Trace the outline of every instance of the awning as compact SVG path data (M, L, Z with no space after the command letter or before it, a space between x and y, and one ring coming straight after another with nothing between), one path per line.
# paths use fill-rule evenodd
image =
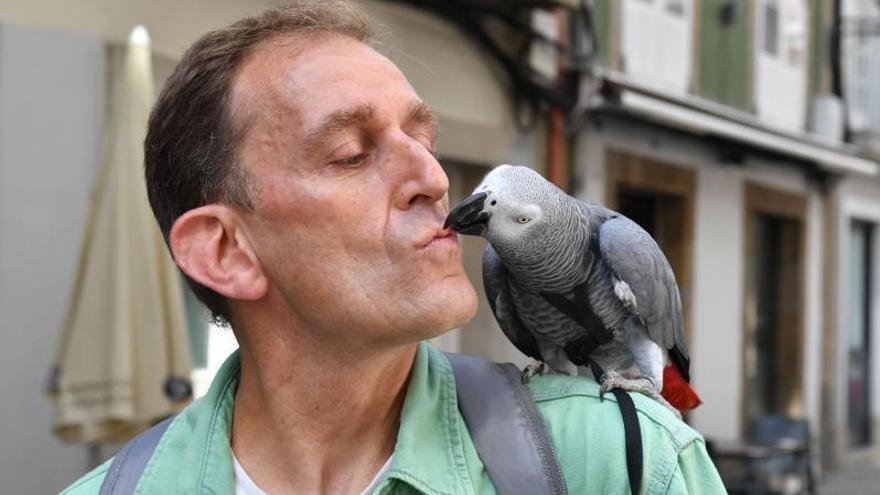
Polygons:
M605 87L603 93L610 93L611 97L598 98L587 108L591 111L611 110L637 116L643 119L701 136L712 136L736 142L802 161L814 163L823 170L835 173L854 173L868 175L878 175L880 167L877 162L856 156L853 148L824 142L817 136L789 132L766 125L754 116L726 108L721 105L694 97L660 94L617 76L604 75L602 83Z

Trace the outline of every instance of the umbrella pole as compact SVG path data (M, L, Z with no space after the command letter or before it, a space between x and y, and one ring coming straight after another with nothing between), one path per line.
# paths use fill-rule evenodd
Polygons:
M101 451L101 445L98 443L90 443L87 448L88 452L89 471L97 467L101 464L102 460Z

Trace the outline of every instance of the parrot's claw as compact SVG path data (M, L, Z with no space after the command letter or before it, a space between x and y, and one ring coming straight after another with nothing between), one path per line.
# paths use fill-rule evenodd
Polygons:
M527 365L523 368L522 375L522 383L524 384L528 383L531 378L537 375L542 375L549 372L549 367L544 363L543 362L536 364L531 364Z
M649 378L640 377L638 378L628 378L615 371L611 370L606 372L601 378L600 392L608 392L616 387L624 390L639 392L652 397L658 394L654 381Z
M609 392L613 389L618 388L626 391L637 392L641 393L655 400L669 409L681 420L681 413L675 408L660 394L655 383L652 379L645 377L641 377L633 379L627 378L615 371L612 370L607 372L601 377L600 392L600 397L605 393Z

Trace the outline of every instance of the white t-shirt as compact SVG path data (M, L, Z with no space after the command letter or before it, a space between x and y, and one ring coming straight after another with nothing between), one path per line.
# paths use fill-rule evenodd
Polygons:
M269 495L258 487L249 476L237 459L233 453L235 481L235 489L236 495ZM393 453L383 465L366 488L359 495L370 495L386 478L390 469Z

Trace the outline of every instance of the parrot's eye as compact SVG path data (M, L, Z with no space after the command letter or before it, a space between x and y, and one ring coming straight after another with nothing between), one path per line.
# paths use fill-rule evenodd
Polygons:
M519 217L516 219L517 223L521 224L525 224L531 221L531 218L523 216L521 217Z

